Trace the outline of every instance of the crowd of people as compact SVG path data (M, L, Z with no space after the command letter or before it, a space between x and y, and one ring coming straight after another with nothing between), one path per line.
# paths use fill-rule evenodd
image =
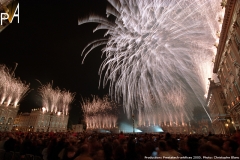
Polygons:
M189 157L204 156L215 157L226 156L231 156L240 157L240 131L238 131L234 134L230 135L215 135L210 133L207 135L191 134L193 135L173 134L168 133L150 134L147 133L143 134L128 134L124 133L114 134L88 133L87 132L79 133L68 132L64 133L16 132L0 132L0 149L4 150L7 152L19 152L21 159L24 159L25 155L29 154L38 156L45 160L132 160L155 159L183 159Z

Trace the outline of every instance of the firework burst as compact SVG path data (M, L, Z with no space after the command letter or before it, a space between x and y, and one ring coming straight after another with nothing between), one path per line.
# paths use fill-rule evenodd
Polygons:
M10 73L9 69L4 65L0 65L0 105L6 104L5 105L7 106L12 105L10 106L16 107L21 99L24 97L29 89L29 84L27 84L23 83L20 79L16 78L15 78L13 73Z
M67 115L68 113L70 103L74 100L74 98L75 94L65 90L61 91L58 87L55 89L52 88L52 84L48 84L46 85L41 85L40 89L39 87L39 92L42 98L42 101L43 111L49 112L53 112L55 113L60 112L64 115Z
M82 104L81 105L84 113L85 119L87 126L87 128L94 129L112 128L116 127L117 119L116 113L117 105L116 103L112 101L106 96L102 99L96 96L94 96L93 95L92 100L88 99L83 100Z
M189 121L192 117L192 111L195 106L205 106L205 99L204 95L207 93L208 81L212 76L213 59L216 51L214 44L216 44L221 27L218 20L223 17L223 10L220 5L221 0L150 0L152 1L144 0L139 1L135 0L128 1L122 0L108 0L111 6L108 6L106 12L107 16L112 15L116 17L114 22L110 21L106 18L95 15L91 15L78 21L79 25L86 23L93 22L99 23L94 32L101 29L106 29L107 31L104 38L92 42L84 48L83 53L85 56L93 49L101 45L105 45L102 52L106 54L106 58L100 68L104 87L110 81L110 95L118 101L122 103L129 118L136 109L138 112L139 120L144 119L150 115L155 115L150 118L149 123L157 123L164 122Z

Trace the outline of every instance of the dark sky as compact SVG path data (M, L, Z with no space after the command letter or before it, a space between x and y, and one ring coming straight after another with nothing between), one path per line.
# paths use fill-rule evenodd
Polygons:
M20 18L20 23L18 24L16 19L5 29L0 34L0 43L1 47L0 56L0 64L5 64L10 68L14 68L16 62L18 65L14 75L27 83L30 83L31 92L24 98L20 104L20 111L24 112L29 111L33 108L41 107L41 99L37 92L37 90L40 86L36 79L42 82L43 85L53 81L53 87L65 88L65 89L76 93L75 100L71 106L70 119L73 123L77 123L81 115L80 103L81 97L89 97L93 94L102 96L108 93L108 88L98 88L99 80L98 70L103 59L101 59L101 46L91 52L86 59L84 64L81 63L83 58L81 55L82 50L89 42L102 37L105 31L99 31L93 34L92 30L97 26L97 24L91 23L80 26L77 25L78 18L86 16L90 13L95 13L105 16L106 0L80 0L76 1L66 0L53 0L49 1L29 0L19 0Z

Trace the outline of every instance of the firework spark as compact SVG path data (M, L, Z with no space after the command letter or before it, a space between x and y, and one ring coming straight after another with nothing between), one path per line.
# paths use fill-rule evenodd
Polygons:
M112 128L116 127L117 120L116 111L117 104L112 101L106 96L102 99L96 96L93 96L92 100L88 99L83 100L82 104L81 105L84 112L85 119L87 126L87 128L95 129Z
M111 5L106 9L107 16L112 15L116 17L115 22L111 22L106 18L95 15L91 15L78 21L79 25L86 23L93 22L100 23L94 31L102 29L106 29L107 31L104 38L92 42L84 48L83 53L85 56L93 49L101 45L105 45L102 52L106 54L106 58L100 68L104 86L110 81L110 95L118 101L122 103L129 118L136 109L139 113L139 121L150 115L155 114L149 121L150 123L165 122L188 121L192 118L192 111L195 106L206 106L206 101L204 96L207 92L208 82L208 78L212 77L213 60L216 50L214 46L218 38L217 34L222 30L218 20L223 18L223 10L220 5L221 0L155 0L151 1L145 0L140 1L136 0L127 1L123 0L108 0Z
M39 92L42 98L43 113L44 112L52 112L56 113L60 112L64 115L67 115L68 113L70 103L74 100L74 98L75 94L68 91L61 91L58 87L55 89L52 88L52 84L48 83L50 84L45 85L41 85L40 89L39 87Z
M7 106L12 105L10 106L16 107L21 99L24 97L29 89L29 84L27 84L23 83L20 79L15 78L13 73L10 73L9 69L4 65L0 65L0 105L6 104L5 105Z

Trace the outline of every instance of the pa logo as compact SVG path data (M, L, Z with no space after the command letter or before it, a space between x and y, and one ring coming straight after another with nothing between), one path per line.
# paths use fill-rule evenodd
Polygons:
M11 3L6 7L3 6L3 8L5 12L6 13L1 13L0 22L1 20L1 25L2 25L4 20L8 20L10 24L11 22L12 24L12 19L13 21L14 17L17 17L18 21L19 24L19 3L16 1L14 1Z

